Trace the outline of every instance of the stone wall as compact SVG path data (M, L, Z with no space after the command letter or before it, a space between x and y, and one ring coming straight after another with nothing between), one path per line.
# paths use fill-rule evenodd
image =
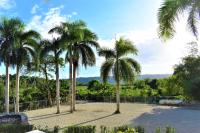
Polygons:
M28 124L28 118L25 114L21 113L22 114L8 114L0 115L0 124L6 124L4 123L15 124Z

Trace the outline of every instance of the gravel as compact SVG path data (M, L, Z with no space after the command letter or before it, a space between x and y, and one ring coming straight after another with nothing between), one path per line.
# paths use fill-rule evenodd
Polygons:
M98 132L101 125L112 127L124 125L128 125L133 126L140 125L144 126L148 133L154 132L156 127L160 127L164 128L166 126L171 126L175 128L177 133L185 133L192 132L196 133L200 132L200 110L196 110L166 106L161 106L144 104L130 103L121 104L121 114L112 115L116 107L114 103L88 103L84 104L80 104L76 105L77 112L72 113L74 114L69 113L69 106L61 106L61 114L55 114L56 110L56 107L42 109L25 112L29 118L29 123L33 124L37 127L39 126L43 128L47 127L52 128L55 126L59 125L59 127L63 128L67 126L76 125L97 125L97 130Z

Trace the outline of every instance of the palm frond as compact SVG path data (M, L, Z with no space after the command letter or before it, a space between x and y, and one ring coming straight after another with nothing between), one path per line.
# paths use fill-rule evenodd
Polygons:
M159 37L163 39L164 40L171 38L174 36L175 30L174 24L178 18L178 15L188 8L190 7L193 2L190 0L165 0L160 9L159 8L158 17L159 27L158 31Z
M64 30L64 28L61 24L61 26L57 26L51 29L50 29L48 33L50 34L54 33L63 34Z
M114 50L106 48L102 48L98 50L98 52L99 56L103 56L107 59L111 58L115 58L116 56L116 54Z
M109 59L105 61L102 65L100 70L102 79L103 79L103 82L106 82L108 78L112 71L112 68L114 64L114 59Z
M125 60L126 62L130 64L133 69L134 72L138 74L141 72L141 67L139 63L135 60L131 58L125 57L126 58L122 58L121 60Z
M134 70L132 66L132 64L131 64L125 60L120 59L119 62L119 68L118 66L119 70L118 68L119 72L118 70L118 75L120 78L120 80L122 80L128 83L133 83L133 82L135 75ZM114 76L117 78L117 75ZM115 70L116 72L116 69Z
M30 31L27 31L23 33L22 34L20 38L23 40L28 39L26 38L37 39L41 39L41 35L37 32L33 30L28 30Z
M128 54L132 54L136 55L138 51L131 41L123 38L121 38L117 41L116 42L116 47L115 48L117 52L119 58L120 57Z
M187 19L188 26L189 28L196 38L197 38L198 34L197 23L198 23L197 12L196 13L195 8L192 8L190 12L189 11L188 21Z

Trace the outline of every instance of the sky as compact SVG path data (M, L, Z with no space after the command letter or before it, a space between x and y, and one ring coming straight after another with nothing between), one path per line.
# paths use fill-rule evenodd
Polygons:
M158 28L157 17L157 13L159 8L163 2L163 0L0 0L0 16L19 17L26 25L28 29L32 29L37 31L41 34L43 38L50 39L52 36L48 34L48 30L62 22L69 21L82 20L86 22L88 27L89 28L98 35L100 46L104 47L113 48L114 44L116 38L123 37L132 41L139 51L138 56L133 56L141 65L142 70L141 74L172 74L173 72L174 65L180 63L182 58L187 54L187 43L196 40L189 31L186 25L187 14L181 15L175 27L177 32L173 39L168 40L167 42L163 42L158 36L157 32ZM104 62L104 58L96 56L97 60L96 66L91 67L87 67L87 69L80 67L78 73L78 77L90 77L99 76L101 64ZM68 65L60 69L61 78L68 78ZM0 67L0 74L5 74L5 68L2 64ZM15 73L15 70L11 68L11 73Z

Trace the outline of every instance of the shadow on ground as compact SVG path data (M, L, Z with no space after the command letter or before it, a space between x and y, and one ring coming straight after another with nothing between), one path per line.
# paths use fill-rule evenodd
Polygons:
M66 113L55 114L57 113L49 114L42 115L31 117L29 117L29 121L38 120L49 118L53 117L57 117L58 116L72 114L69 112L64 112Z
M131 121L131 125L143 125L148 132L153 133L155 132L155 128L157 127L161 127L163 128L167 126L170 126L175 128L176 129L176 133L200 133L200 110L192 110L184 108L173 108L173 107L168 109L160 108L159 107L154 109L149 113L144 113L142 114L138 117L132 120Z

